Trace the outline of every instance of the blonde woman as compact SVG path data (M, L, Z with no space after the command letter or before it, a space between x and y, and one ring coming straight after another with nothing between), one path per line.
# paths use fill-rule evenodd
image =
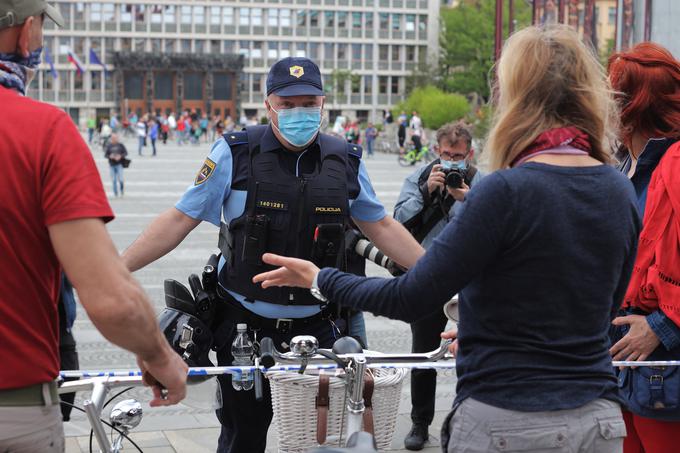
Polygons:
M264 261L280 268L256 276L263 286L284 285L316 288L314 292L340 304L413 323L443 305L455 292L460 292L457 361L457 394L452 411L443 428L442 444L446 452L536 451L582 451L602 453L621 451L625 428L609 352L608 327L624 295L632 268L640 225L633 188L628 180L611 166L606 134L616 113L603 69L575 33L566 28L529 28L509 38L498 66L498 101L486 152L494 171L470 191L461 211L434 241L433 245L409 272L396 279L361 278L330 269L320 270L306 261L266 254Z

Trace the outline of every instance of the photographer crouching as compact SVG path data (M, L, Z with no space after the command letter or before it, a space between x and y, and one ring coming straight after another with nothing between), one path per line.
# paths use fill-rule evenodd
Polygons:
M453 216L460 210L466 194L484 175L471 164L474 154L470 129L463 121L443 125L436 133L436 141L435 152L440 156L428 165L417 170L406 179L395 207L394 218L403 224L426 250L435 238ZM435 404L436 370L413 370L411 382L412 407L411 416L413 425L404 442L408 450L422 450L429 437L428 429L433 420ZM447 319L442 310L438 311L411 324L412 338L412 352L426 352L437 348L441 341L440 333L445 329Z

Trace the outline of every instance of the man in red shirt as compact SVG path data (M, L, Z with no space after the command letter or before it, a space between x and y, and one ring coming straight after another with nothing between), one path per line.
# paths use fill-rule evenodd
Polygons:
M152 405L174 404L185 396L186 365L171 348L160 331L152 308L142 289L123 264L104 226L113 216L90 151L67 115L57 108L25 98L25 90L40 60L43 20L49 18L60 24L62 19L57 10L40 0L0 0L0 167L3 173L0 184L0 337L4 343L0 351L0 451L62 452L65 446L55 382L59 372L57 300L62 267L78 292L81 302L95 325L108 340L136 354L140 367L157 379ZM168 390L167 398L162 399L158 382Z

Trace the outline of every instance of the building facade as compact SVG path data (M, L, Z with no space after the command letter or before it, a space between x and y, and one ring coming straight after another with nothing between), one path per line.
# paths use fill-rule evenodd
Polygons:
M384 110L405 98L406 78L422 64L437 62L440 0L257 0L228 1L218 0L168 0L157 4L136 0L110 1L62 1L55 2L66 20L66 26L60 30L47 20L45 34L45 54L41 70L31 86L30 95L63 108L81 125L89 116L105 117L135 111L176 111L186 107L210 111L230 109L231 114L262 117L266 75L269 67L278 59L289 56L307 56L318 63L324 78L328 110L361 119L377 119ZM80 72L69 58L69 52L81 60L84 71Z

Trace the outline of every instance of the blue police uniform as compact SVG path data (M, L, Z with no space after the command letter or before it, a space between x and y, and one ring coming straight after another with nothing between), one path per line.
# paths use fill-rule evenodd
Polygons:
M377 222L386 216L385 209L377 199L361 157L361 146L331 141L335 139L320 133L304 151L292 152L283 147L275 135L271 126L256 126L245 131L228 134L217 140L196 179L176 205L177 209L192 218L235 230L239 220L254 209L254 202L269 209L265 211L277 222L276 217L294 209L295 199L289 198L281 202L253 196L253 180L262 166L275 167L278 172L260 179L268 183L267 178L286 179L286 183L298 181L313 181L315 176L326 175L327 167L344 177L341 185L346 192L347 216L366 222ZM299 294L298 303L283 303L276 297L257 289L234 290L246 286L245 278L230 280L231 271L247 265L241 258L243 251L231 252L228 247L222 248L223 253L218 266L220 284L227 303L238 307L249 315L265 321L257 332L258 338L272 337L276 346L281 349L294 335L305 334L317 336L322 347L330 347L339 332L333 320L325 316L320 302L288 289L292 301ZM224 407L216 412L222 425L218 452L265 452L266 434L272 417L270 389L265 381L263 402L255 402L253 392L234 391L230 376L220 377ZM316 90L315 81L320 87L320 76L315 65L307 59L289 58L281 61L272 68L268 85L282 85L285 95L296 95L300 80ZM219 365L232 364L231 344L235 335L237 319L223 319L216 330L217 355ZM363 333L363 317L356 313L351 320L350 333ZM330 217L309 218L303 209L295 215L317 224ZM270 240L266 250L277 251L276 244ZM312 187L309 193L318 194L322 189ZM330 147L338 156L327 157ZM292 68L303 68L294 74ZM281 242L281 236L275 236L276 241ZM277 328L285 322L285 329Z

